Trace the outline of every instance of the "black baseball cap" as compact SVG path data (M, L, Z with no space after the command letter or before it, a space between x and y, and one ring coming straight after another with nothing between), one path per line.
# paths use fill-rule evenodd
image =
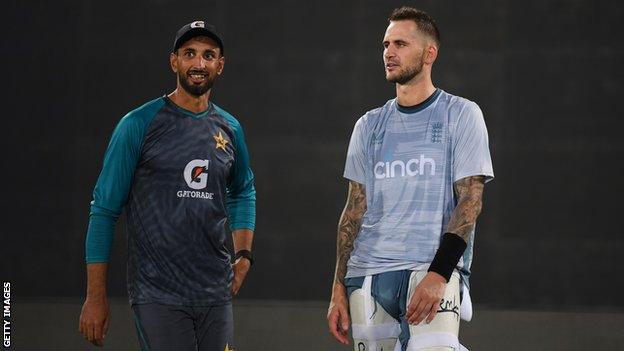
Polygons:
M221 51L222 56L224 52L223 42L217 31L215 26L204 22L205 21L198 20L185 25L177 31L176 36L174 41L173 52L174 52L181 46L186 42L191 39L198 36L208 36L216 41Z

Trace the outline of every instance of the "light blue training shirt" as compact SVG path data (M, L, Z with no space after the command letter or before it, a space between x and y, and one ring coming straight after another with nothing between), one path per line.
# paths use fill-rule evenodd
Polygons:
M344 173L344 177L364 185L366 190L367 208L348 263L347 277L366 276L390 271L427 269L434 257L456 204L453 183L465 177L482 175L489 181L494 177L488 142L488 135L482 112L477 104L471 101L448 93L439 88L430 97L417 106L406 108L399 105L395 99L390 100L383 106L367 112L356 122L349 145ZM457 267L460 271L466 285L472 259L474 238L473 232L467 248Z

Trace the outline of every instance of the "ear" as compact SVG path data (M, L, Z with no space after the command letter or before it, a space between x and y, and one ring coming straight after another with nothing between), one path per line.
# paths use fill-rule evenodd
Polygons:
M173 72L176 73L178 72L178 57L175 53L171 53L169 58L170 60L170 66Z
M425 49L424 58L425 63L431 65L434 63L437 58L438 52L438 47L433 43L428 43Z
M226 57L222 56L218 59L218 63L217 74L220 75L221 75L223 71L225 63L225 58Z

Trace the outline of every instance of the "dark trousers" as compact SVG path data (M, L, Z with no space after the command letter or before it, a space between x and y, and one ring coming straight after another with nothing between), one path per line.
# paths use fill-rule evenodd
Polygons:
M183 306L167 305L152 303L154 304L134 304L132 308L139 341L142 351L229 351L233 346L233 320L231 303L220 306Z

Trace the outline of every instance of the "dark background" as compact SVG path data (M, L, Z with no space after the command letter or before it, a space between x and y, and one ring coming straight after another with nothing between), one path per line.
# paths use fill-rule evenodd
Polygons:
M407 3L428 11L437 21L444 40L432 76L437 87L477 102L485 113L496 177L486 188L483 212L478 223L472 283L475 303L507 308L548 309L624 309L621 255L624 251L621 198L624 113L621 102L624 52L624 3L615 1L362 1L336 2L252 1L156 1L119 2L63 1L46 3L9 1L2 12L3 107L2 132L2 215L0 276L12 282L13 297L81 297L85 290L84 243L90 199L108 139L117 121L130 110L175 88L175 78L168 66L168 57L177 28L197 18L216 24L224 35L227 57L225 72L214 90L213 100L238 118L244 126L256 176L258 212L254 249L257 261L240 296L251 299L328 300L334 267L336 226L346 195L346 182L341 176L349 136L357 117L393 97L394 87L384 81L380 44L390 10ZM117 231L109 277L109 294L125 296L126 238L122 222Z

